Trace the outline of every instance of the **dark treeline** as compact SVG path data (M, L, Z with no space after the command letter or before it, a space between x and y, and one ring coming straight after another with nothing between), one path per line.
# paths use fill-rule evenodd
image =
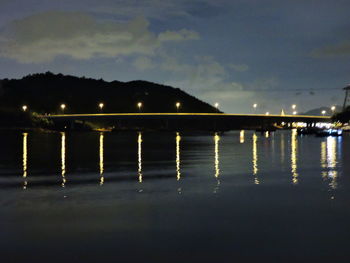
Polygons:
M97 80L83 77L66 76L61 74L54 74L49 72L42 74L35 74L26 76L21 79L1 80L0 85L0 114L13 113L21 110L22 105L27 105L30 112L41 113L61 113L60 104L66 104L65 113L99 113L98 103L103 102L104 104L103 112L107 113L112 112L117 113L138 112L137 102L142 102L142 112L148 112L152 113L159 112L176 112L175 104L178 100L181 104L178 112L201 112L208 113L217 111L214 107L192 96L177 88L144 81L136 81L124 82L116 81L108 82L101 79Z

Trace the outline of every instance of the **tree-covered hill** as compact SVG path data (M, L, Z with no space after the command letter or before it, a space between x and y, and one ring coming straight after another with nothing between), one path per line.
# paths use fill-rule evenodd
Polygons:
M43 74L37 74L29 75L20 79L5 79L0 81L0 112L5 113L13 113L20 110L23 105L27 105L30 112L44 113L48 113L52 114L61 112L60 106L63 102L66 106L65 113L96 113L100 112L98 105L102 101L104 105L103 112L117 113L138 112L137 103L142 101L142 112L176 112L175 102L181 102L179 112L201 112L208 113L217 111L214 107L196 98L177 88L144 81L136 81L124 82L116 81L108 82L101 79L99 80L69 76L47 72Z

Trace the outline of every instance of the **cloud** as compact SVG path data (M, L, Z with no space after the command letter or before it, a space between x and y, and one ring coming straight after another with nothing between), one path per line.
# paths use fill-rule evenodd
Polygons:
M350 54L350 41L348 41L335 45L328 46L316 49L311 52L311 56L315 58L334 57L349 56Z
M47 12L30 16L20 20L15 21L0 31L0 56L13 59L21 63L38 63L49 62L58 56L67 56L77 59L88 59L96 57L103 57L107 58L121 56L137 54L146 55L154 55L157 48L161 47L163 41L182 41L194 39L198 35L196 32L185 29L178 31L166 31L157 35L149 30L149 22L143 18L138 18L128 21L130 22L98 21L92 16L83 13L63 12Z
M245 64L229 64L229 67L234 70L240 72L244 72L248 70L249 70L249 66Z
M137 69L142 71L147 70L154 69L156 65L155 65L149 57L137 57L133 62L133 66Z
M158 37L161 42L170 41L182 41L193 40L197 40L199 39L199 35L197 32L185 29L183 29L179 31L167 31L160 33Z

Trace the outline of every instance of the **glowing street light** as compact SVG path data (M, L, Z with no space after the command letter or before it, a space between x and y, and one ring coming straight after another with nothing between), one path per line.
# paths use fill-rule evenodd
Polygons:
M333 113L335 113L333 112L337 109L336 108L335 106L332 106L331 109Z
M66 105L65 104L61 104L60 107L63 113L64 113L64 111L66 107Z
M28 108L26 105L23 105L22 108L23 112L26 112Z
M104 105L104 103L99 103L98 108L99 106L100 111L102 112Z
M271 113L267 112L266 111L265 115L269 115Z
M219 103L215 103L214 105L217 111L219 111L219 108L218 110L219 106Z
M296 115L297 113L297 111L293 111L293 115Z
M142 102L138 102L137 105L139 112L141 112L141 109L143 105Z
M181 103L180 102L176 102L175 107L176 105L177 113L179 109L179 108L181 105Z
M296 104L293 104L292 107L293 110L297 109L296 108Z
M256 111L258 106L259 105L255 103L251 106L253 106L254 113L256 113Z
M326 113L326 111L324 110L320 113L324 116Z

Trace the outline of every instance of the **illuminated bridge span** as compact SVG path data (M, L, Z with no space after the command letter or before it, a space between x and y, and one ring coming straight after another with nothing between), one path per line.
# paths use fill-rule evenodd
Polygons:
M99 114L72 114L50 115L40 116L59 124L72 125L83 122L105 122L117 128L146 128L169 129L180 128L212 130L213 129L225 130L242 129L266 129L282 125L300 122L306 123L310 126L316 123L327 123L331 122L331 116L325 116L290 115L282 115L246 114L205 113L204 113L103 113Z

